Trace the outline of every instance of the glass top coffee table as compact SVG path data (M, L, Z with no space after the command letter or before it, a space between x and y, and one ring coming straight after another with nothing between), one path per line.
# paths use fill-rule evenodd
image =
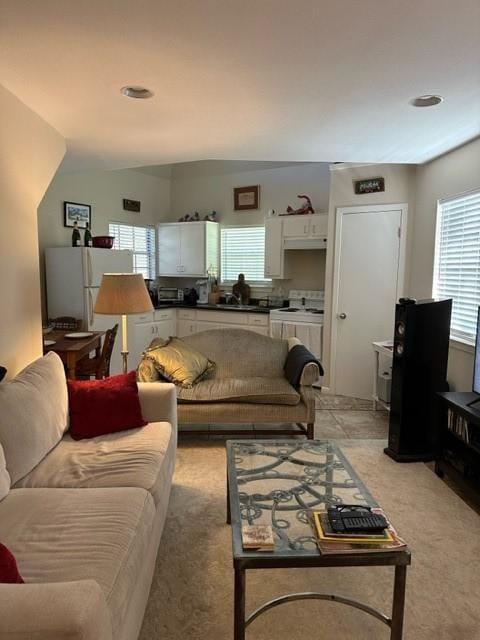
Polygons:
M285 439L281 440L227 440L227 521L232 527L233 553L235 584L234 640L244 640L246 627L267 610L293 600L318 599L331 600L361 609L389 626L391 640L402 639L407 565L411 562L409 550L370 552L353 551L349 553L321 555L315 542L308 516L309 509L322 509L331 504L353 504L377 506L375 501L337 445L330 441ZM246 618L245 611L246 570L254 569L314 567L377 566L395 566L392 613L390 617L365 604L339 595L310 592L283 595L262 605ZM242 527L246 524L271 524L274 533L275 547L273 551L244 550L242 544Z

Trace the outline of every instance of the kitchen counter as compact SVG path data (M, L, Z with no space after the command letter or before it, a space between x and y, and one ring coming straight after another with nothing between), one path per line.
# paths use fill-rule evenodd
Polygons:
M178 308L183 309L220 311L230 313L250 313L269 314L271 310L278 308L279 307L262 307L255 305L251 305L239 307L238 305L222 305L218 306L213 304L202 304L190 305L179 303L172 303L168 304L157 304L154 309L163 309Z

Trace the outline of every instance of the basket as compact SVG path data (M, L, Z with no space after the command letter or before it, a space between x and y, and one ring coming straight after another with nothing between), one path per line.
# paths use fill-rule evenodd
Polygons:
M111 249L113 248L115 238L112 236L94 236L92 239L92 247Z

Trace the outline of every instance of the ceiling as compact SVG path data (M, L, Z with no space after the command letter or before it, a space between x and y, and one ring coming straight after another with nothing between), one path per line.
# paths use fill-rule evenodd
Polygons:
M90 0L75 3L61 0L0 0L0 82L68 139L65 169L119 168L213 159L271 161L325 161L422 163L480 134L480 2L473 0L345 0L341 2L317 0ZM441 105L417 110L408 104L412 97L436 92L446 98ZM155 93L151 100L131 100L118 92L123 85L143 85Z

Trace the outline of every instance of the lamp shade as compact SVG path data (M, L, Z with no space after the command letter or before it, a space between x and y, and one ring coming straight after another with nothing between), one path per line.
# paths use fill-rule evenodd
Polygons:
M103 276L94 309L94 313L112 315L124 315L140 313L151 311L154 309L142 275L137 273L105 273Z

